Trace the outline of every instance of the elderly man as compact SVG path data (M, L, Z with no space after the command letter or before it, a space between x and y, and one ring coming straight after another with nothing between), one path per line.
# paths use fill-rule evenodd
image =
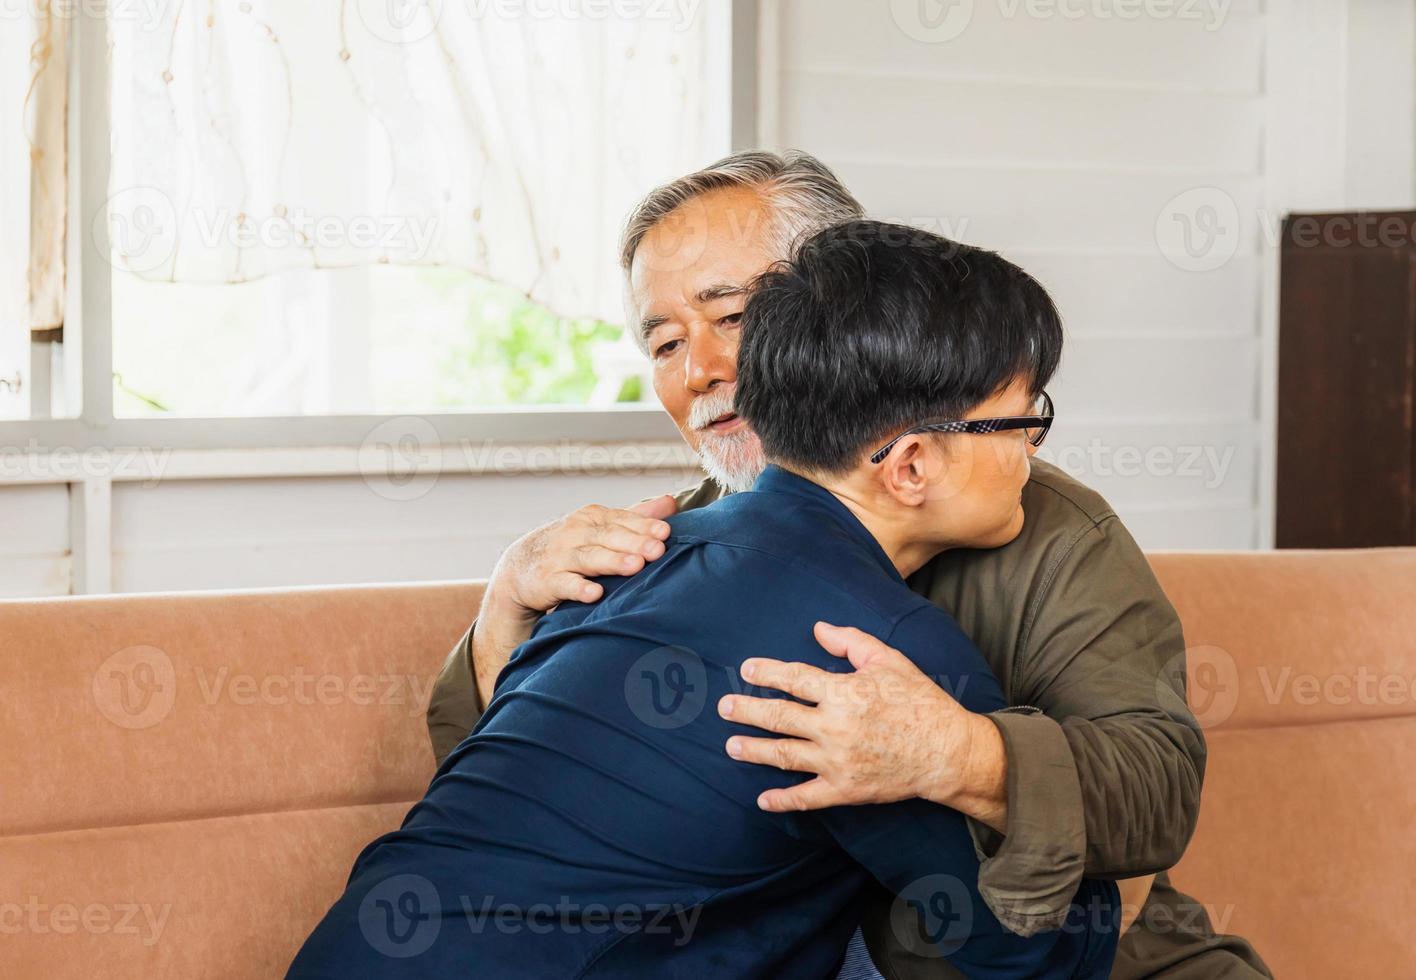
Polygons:
M920 798L964 813L981 862L977 887L999 920L1021 936L1061 927L1081 877L1137 878L1158 874L1117 951L1113 977L1241 978L1271 975L1248 942L1214 932L1202 905L1172 888L1164 872L1180 858L1195 826L1205 759L1204 737L1186 704L1182 634L1178 620L1134 541L1102 498L1053 467L1035 460L1022 496L1024 523L1019 535L1001 548L946 550L910 577L910 587L951 613L988 660L1011 706L976 718L895 650L861 636L846 675L754 657L741 666L745 682L796 694L810 690L812 707L784 715L779 700L726 695L717 708L724 716L786 737L730 739L724 750L741 760L814 774L815 778L762 794L761 807L777 812ZM492 574L477 621L450 655L434 690L427 723L440 763L474 727L513 648L529 638L539 617L561 601L595 602L602 594L594 576L632 574L664 554L665 517L751 487L765 466L760 443L734 409L739 323L750 282L816 229L861 215L861 207L827 168L806 154L740 153L653 191L632 214L622 244L629 322L652 361L655 391L710 475L697 487L624 510L592 505L529 533L506 550ZM871 897L845 970L870 975L864 953L885 976L920 978L951 976L909 907L881 889Z

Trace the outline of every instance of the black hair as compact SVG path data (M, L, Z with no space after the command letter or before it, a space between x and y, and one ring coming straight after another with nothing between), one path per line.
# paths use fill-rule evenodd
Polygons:
M756 430L768 459L811 472L843 474L900 431L927 419L957 419L1021 376L1037 394L1053 376L1059 362L1063 338L1059 315L1044 288L1023 270L998 255L912 227L869 220L853 220L828 227L806 240L792 260L776 264L756 280L743 314L735 408Z

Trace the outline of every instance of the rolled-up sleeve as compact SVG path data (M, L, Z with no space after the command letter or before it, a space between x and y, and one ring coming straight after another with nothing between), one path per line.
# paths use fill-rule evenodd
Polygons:
M1024 625L1011 696L1021 707L989 715L1002 732L1007 758L1008 814L1004 836L970 819L970 829L981 861L980 890L1003 923L1023 934L1060 927L1081 877L1122 878L1151 874L1172 867L1183 854L1197 820L1206 753L1202 730L1186 704L1184 642L1179 620L1136 543L1113 515L1079 533L1044 569L1047 579L1034 597Z
M996 916L1013 932L1025 936L1060 927L1078 886L1086 844L1080 783L1071 749L1057 722L1031 707L997 710L988 716L1000 730L1008 760L1006 787L1008 800L1007 835L1001 835L986 825L969 818L968 824L980 863L980 890Z

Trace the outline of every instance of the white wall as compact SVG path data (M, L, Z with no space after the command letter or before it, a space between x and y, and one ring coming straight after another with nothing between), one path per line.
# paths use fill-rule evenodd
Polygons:
M698 479L685 471L642 475L443 475L415 500L388 499L359 478L165 482L149 490L136 483L115 486L113 504L113 586L119 592L383 581L412 581L482 577L488 573L503 548L529 529L592 501L621 507L658 493L679 489Z
M1405 111L1416 88L1416 3L1411 0L1368 0L1348 3L1347 33L1348 47L1345 101L1347 124L1344 145L1346 164L1346 207L1381 209L1416 206L1416 112Z
M0 485L0 598L64 595L70 592L69 491L66 484L40 484L36 485Z
M1069 333L1063 366L1052 388L1060 417L1047 446L1056 461L1106 494L1144 546L1152 548L1246 548L1271 544L1275 235L1288 207L1408 207L1416 191L1413 8L1409 0L1197 3L1110 3L1104 0L766 0L763 8L760 139L767 146L808 148L831 164L875 216L911 223L1003 253L1040 277L1059 303Z
M111 559L112 592L130 592L468 578L485 577L503 548L526 530L590 502L622 507L649 496L684 488L702 478L692 470L657 469L646 472L557 475L533 474L442 474L409 499L394 499L358 475L275 479L175 479L115 482L112 487ZM68 595L71 571L69 488L63 484L0 486L0 597Z

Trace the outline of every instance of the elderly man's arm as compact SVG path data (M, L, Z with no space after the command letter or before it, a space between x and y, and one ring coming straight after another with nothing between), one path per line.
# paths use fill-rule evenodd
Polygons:
M1055 897L1070 893L1083 874L1121 879L1149 875L1177 864L1195 829L1207 754L1203 733L1186 702L1185 647L1180 622L1134 539L1115 516L1108 514L1081 532L1051 564L1048 579L1034 597L1025 622L1011 698L1040 711L1011 710L990 715L1003 736L1008 763L1006 837L979 823L970 824L984 856L980 886L995 896L1014 896L1010 903L1022 917L1030 903L1038 909L1040 929L1055 919Z
M899 653L854 630L835 652L850 657L856 673L826 675L831 697L815 705L789 733L780 726L772 700L735 696L723 700L734 720L794 736L790 738L735 738L728 751L739 759L817 773L817 778L773 793L761 802L766 809L787 810L885 802L914 794L965 812L981 858L980 887L1001 919L1022 935L1058 927L1082 875L1128 878L1148 875L1176 864L1194 829L1206 756L1203 734L1185 702L1184 641L1177 617L1131 536L1113 515L1085 525L1046 562L1026 617L1009 698L1023 705L982 716L966 712ZM753 683L794 694L798 675L811 667L751 659L743 665Z
M445 759L476 725L485 709L475 682L472 663L472 641L476 626L475 621L451 651L435 681L426 715L426 720L436 763L440 766Z

